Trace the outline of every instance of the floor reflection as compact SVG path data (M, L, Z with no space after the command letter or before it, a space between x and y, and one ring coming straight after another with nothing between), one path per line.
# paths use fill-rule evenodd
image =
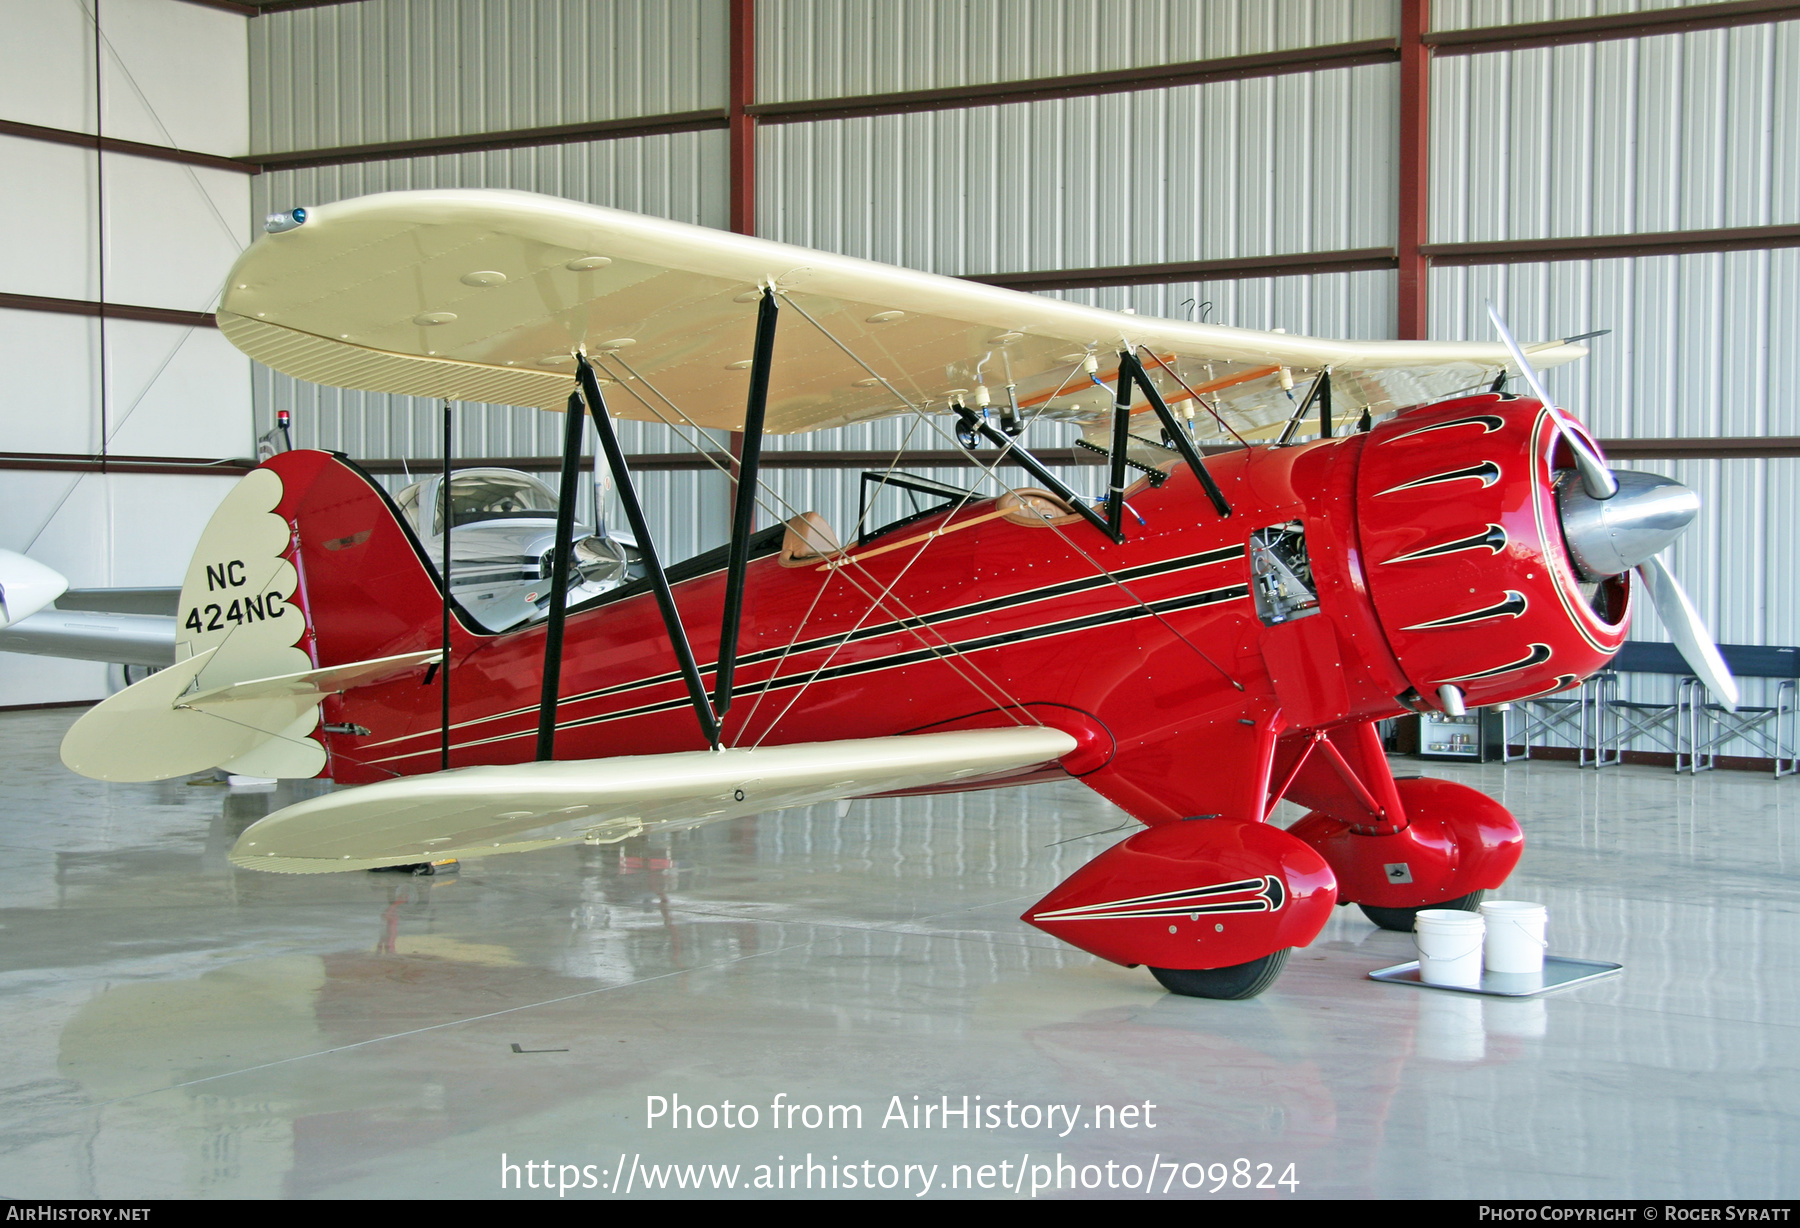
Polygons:
M51 765L61 717L1 715L0 992L12 1042L0 1057L0 1181L20 1197L493 1195L500 1151L613 1163L619 1151L750 1162L809 1151L952 1163L1034 1153L1095 1162L1278 1160L1297 1164L1303 1195L1463 1196L1783 1195L1800 1160L1795 1031L1800 981L1800 897L1787 862L1796 786L1726 773L1680 779L1644 768L1585 773L1563 764L1431 766L1502 798L1526 824L1529 851L1505 894L1548 906L1552 953L1624 963L1625 975L1547 999L1501 1000L1369 982L1367 972L1412 958L1410 942L1342 909L1267 995L1248 1003L1197 1003L1052 941L1016 920L1023 907L1119 837L1117 813L1078 785L832 805L611 845L465 862L454 875L273 876L233 871L224 856L246 825L316 785L251 794L179 781L120 787L75 780ZM1025 1102L1159 1106L1149 1129L905 1134L873 1126L890 1095L968 1095ZM669 1093L766 1105L777 1095L865 1105L872 1125L858 1133L648 1135L643 1097Z

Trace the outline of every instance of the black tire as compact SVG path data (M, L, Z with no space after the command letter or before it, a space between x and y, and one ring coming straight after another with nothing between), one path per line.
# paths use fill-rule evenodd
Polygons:
M1418 911L1426 909L1442 909L1476 912L1486 893L1484 888L1452 900L1408 908L1386 908L1358 903L1359 908L1372 923L1385 930L1404 932L1412 932Z
M1267 956L1238 965L1212 969L1195 970L1151 968L1152 973L1168 992L1184 996L1222 1000L1239 1000L1254 997L1269 987L1282 972L1292 949L1282 949Z

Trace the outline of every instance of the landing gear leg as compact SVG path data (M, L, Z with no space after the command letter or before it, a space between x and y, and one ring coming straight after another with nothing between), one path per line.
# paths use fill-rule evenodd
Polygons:
M1200 970L1151 968L1152 975L1170 992L1178 995L1223 1000L1238 1000L1251 998L1261 993L1275 981L1285 966L1292 948L1284 948L1258 959L1227 967Z

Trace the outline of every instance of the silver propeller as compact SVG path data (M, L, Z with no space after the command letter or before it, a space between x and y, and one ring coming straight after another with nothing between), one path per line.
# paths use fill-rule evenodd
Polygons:
M1572 427L1568 418L1548 395L1538 375L1513 337L1500 313L1490 300L1487 309L1494 326L1533 393L1552 415L1572 453L1584 487L1589 495L1596 499L1610 499L1617 493L1618 485L1613 473L1603 460Z
M1612 472L1598 452L1574 431L1569 419L1553 401L1492 302L1486 305L1493 324L1534 395L1552 414L1575 459L1580 484L1566 483L1557 491L1559 514L1570 556L1581 578L1592 581L1635 568L1656 610L1685 661L1716 698L1735 713L1739 700L1738 690L1706 626L1684 590L1657 556L1684 531L1700 508L1699 497L1690 489L1662 475Z
M1659 558L1652 556L1637 566L1636 570L1649 592L1653 604L1685 661L1712 693L1732 712L1736 712L1739 701L1737 686L1695 607L1675 578Z

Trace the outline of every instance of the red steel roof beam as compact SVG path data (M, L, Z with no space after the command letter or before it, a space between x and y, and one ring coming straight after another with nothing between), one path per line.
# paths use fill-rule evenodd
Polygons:
M1423 39L1430 25L1430 0L1401 0L1399 132L1398 151L1398 229L1396 245L1398 257L1397 314L1396 336L1402 340L1426 339L1428 327L1428 260L1423 250L1428 238L1429 188L1430 97L1429 80L1430 50Z

